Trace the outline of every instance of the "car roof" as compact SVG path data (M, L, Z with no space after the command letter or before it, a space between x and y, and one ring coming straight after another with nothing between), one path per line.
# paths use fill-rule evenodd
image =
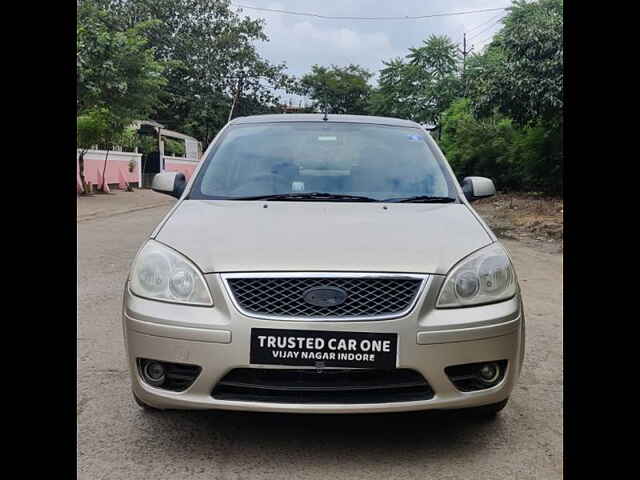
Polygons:
M230 123L234 125L239 124L264 123L287 122L318 122L323 121L324 113L308 113L306 114L270 114L241 117L234 118ZM335 122L346 123L353 123L372 124L396 126L413 127L420 127L420 125L413 121L396 118L375 116L338 114L327 114L327 123Z

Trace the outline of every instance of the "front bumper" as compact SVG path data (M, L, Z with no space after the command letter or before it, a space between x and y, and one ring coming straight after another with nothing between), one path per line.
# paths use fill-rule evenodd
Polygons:
M215 308L194 307L147 300L135 296L125 286L123 312L123 326L133 391L142 401L157 408L188 409L215 409L311 413L363 413L465 408L500 402L509 396L519 375L524 351L524 315L519 295L510 300L490 305L457 309L439 310L434 309L436 295L444 277L432 275L412 311L404 317L392 320L351 322L347 321L318 322L262 320L242 315L233 305L219 275L206 275L215 303ZM222 377L234 368L249 368L250 328L298 329L358 332L392 332L398 334L398 368L412 369L422 374L434 391L434 397L428 400L378 403L336 404L286 403L217 400L210 394ZM140 377L136 363L137 358L198 365L202 370L192 385L181 393L148 386ZM444 372L447 366L507 359L508 365L503 380L494 387L472 392L459 391Z

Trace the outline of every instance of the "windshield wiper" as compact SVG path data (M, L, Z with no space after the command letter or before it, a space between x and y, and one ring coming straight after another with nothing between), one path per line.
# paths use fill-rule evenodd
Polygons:
M397 197L386 199L385 198L384 202L404 203L451 203L456 201L456 199L451 197L435 196L426 196L422 196L404 197Z
M380 201L370 197L344 194L339 194L319 192L302 192L298 193L293 193L253 196L229 198L227 199L238 200L289 200L318 200L337 201L344 200L349 201L372 202L376 202Z

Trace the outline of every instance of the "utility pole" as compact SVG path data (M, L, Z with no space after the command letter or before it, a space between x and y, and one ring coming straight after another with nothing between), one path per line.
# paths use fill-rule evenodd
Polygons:
M243 85L243 77L241 73L239 77L238 76L238 81L236 90L231 108L228 120L229 122L233 118L233 114L235 110L237 102L238 104L239 102L239 98Z
M323 120L326 121L328 121L328 114L327 95L327 87L325 83L324 88L324 93L323 91L324 97L324 104L323 108L324 112Z
M463 33L463 48L462 50L458 49L463 56L463 68L462 77L464 89L464 95L465 97L467 92L466 71L466 58L469 53L473 50L473 46L468 50L467 51L466 33Z

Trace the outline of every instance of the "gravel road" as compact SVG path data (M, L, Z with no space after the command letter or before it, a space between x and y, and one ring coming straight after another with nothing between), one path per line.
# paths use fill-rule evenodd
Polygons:
M376 478L429 479L562 479L563 438L562 423L563 368L562 361L562 255L544 252L515 241L504 240L514 258L524 296L527 319L527 348L522 375L507 407L495 421L471 420L459 416L418 413L385 415L327 416L264 414L231 412L174 412L146 413L133 403L126 364L120 316L123 284L131 261L141 243L171 206L169 205L83 221L77 224L77 470L79 479L272 479L295 478L306 479L343 478L352 480Z

